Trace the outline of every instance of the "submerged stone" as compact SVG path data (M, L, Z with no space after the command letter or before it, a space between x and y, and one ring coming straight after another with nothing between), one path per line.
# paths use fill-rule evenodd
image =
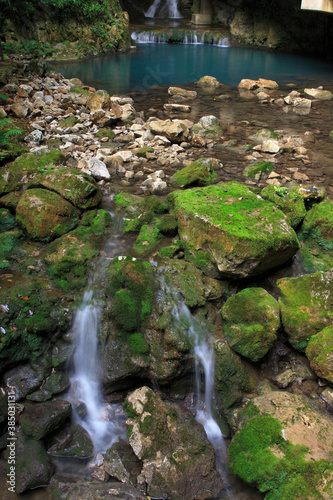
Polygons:
M281 292L281 296L279 300L282 324L288 336L289 341L293 347L300 350L306 347L311 337L319 332L327 326L331 324L333 317L333 270L325 272L319 272L294 278L283 278L278 280L277 284Z
M168 198L178 220L179 233L188 253L196 264L211 275L211 268L216 269L223 276L237 278L249 277L258 275L285 262L295 254L299 247L296 234L288 224L285 215L273 205L255 194L246 187L235 182L206 187L173 192Z
M276 333L280 325L279 307L277 301L265 290L261 288L247 288L233 296L228 298L221 310L221 314L224 321L224 334L229 344L233 350L255 362L262 358L270 349L277 337Z

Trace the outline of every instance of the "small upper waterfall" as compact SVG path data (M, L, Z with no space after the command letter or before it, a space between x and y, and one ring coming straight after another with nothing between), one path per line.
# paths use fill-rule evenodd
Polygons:
M112 407L103 403L99 379L98 342L98 337L100 322L101 306L94 296L92 289L88 289L84 295L81 307L77 310L73 324L72 331L75 350L73 358L73 371L70 377L71 387L71 401L74 407L74 419L88 431L94 445L95 452L103 452L121 437L125 437L125 427L113 419ZM84 403L83 416L75 407Z
M182 18L182 16L178 9L178 0L154 0L153 3L145 13L144 11L145 17L149 18L160 17L165 17L171 19L175 19Z

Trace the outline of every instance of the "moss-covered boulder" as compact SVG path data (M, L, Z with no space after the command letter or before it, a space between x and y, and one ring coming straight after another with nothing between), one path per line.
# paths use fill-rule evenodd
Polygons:
M16 493L20 494L27 490L39 487L46 486L49 482L54 472L55 468L48 455L43 444L39 441L21 436L15 444L15 457L16 461L15 466L15 487Z
M222 335L217 335L214 340L215 364L215 385L216 399L218 407L223 410L239 405L242 401L246 392L251 391L255 386L257 382L257 377L254 370L232 350Z
M257 486L261 492L267 492L266 498L274 500L287 500L293 498L300 498L310 500L315 498L322 499L328 498L322 489L330 489L333 481L333 468L328 460L312 461L308 456L309 447L302 445L295 445L284 437L285 433L284 425L277 419L269 415L260 415L250 419L240 431L236 433L229 447L229 458L228 467L230 471L237 475L246 483Z
M320 203L313 205L312 209L308 211L303 222L300 235L301 245L301 257L302 263L308 272L323 271L327 271L333 267L333 204L328 198Z
M126 332L140 331L141 324L151 315L153 296L153 279L152 268L150 263L137 260L130 257L122 258L114 258L109 267L107 281L106 294L112 298L110 315L117 327Z
M91 263L92 259L99 254L101 244L111 220L109 213L102 209L86 212L82 218L80 226L72 231L54 241L49 245L44 259L48 267L49 274L63 290L76 289L85 286L88 277L87 270Z
M297 278L283 278L277 281L278 286L281 291L281 296L279 300L282 324L288 336L289 342L297 349L304 349L312 336L318 333L327 326L331 324L333 317L333 270L326 272L320 272L301 276Z
M135 241L133 245L133 251L135 256L142 257L148 255L157 248L158 245L162 238L162 236L159 229L159 225L155 223L156 224L148 224L150 225L145 224L141 226L139 234Z
M167 209L167 204L155 195L151 195L145 198L128 193L124 192L116 195L114 199L115 209L123 214L125 222L125 231L139 231L144 224L148 224L152 222L156 214L163 214Z
M233 350L255 362L262 358L270 349L277 337L276 333L280 325L280 315L278 302L265 290L261 288L247 288L228 299L221 310L221 314L224 321L224 334L229 344Z
M72 168L64 167L54 167L51 165L43 172L37 173L34 179L34 183L45 188L56 192L75 206L81 209L95 208L99 205L102 199L102 191L100 187L90 175L76 170Z
M275 204L286 216L289 223L293 228L298 226L302 221L306 214L306 210L303 196L299 192L298 188L294 188L289 191L287 188L274 186L275 185L270 185L261 190L261 196L265 199Z
M331 383L333 383L333 326L328 326L311 337L306 348L306 355L310 361L311 368L315 371L318 376L327 380Z
M0 196L20 189L26 185L29 181L33 179L36 173L45 171L48 165L59 165L65 163L65 156L59 150L50 150L49 152L43 153L25 153L15 160L12 165L1 170L0 177Z
M136 486L137 482L137 476L141 473L142 463L138 458L129 444L122 441L113 444L106 452L103 463L103 468L110 476L115 478L124 483L130 483Z
M48 360L51 364L50 351L50 338L57 329L62 329L66 331L69 326L69 318L64 309L66 305L60 302L65 298L54 291L47 280L38 280L25 278L11 286L0 290L0 302L4 307L0 308L0 324L3 330L0 339L0 365L2 369L6 365L27 359L33 362L39 359Z
M76 423L74 423L67 427L59 433L57 433L54 439L55 443L48 448L48 454L55 456L74 457L81 458L88 458L93 456L94 449L92 440L87 431L80 425Z
M176 500L186 498L193 498L201 493L209 491L214 497L222 487L222 479L214 467L215 455L213 447L207 438L203 427L195 421L193 415L176 404L169 404L164 401L148 387L142 387L129 395L125 403L125 408L128 414L127 422L129 442L136 456L143 461L142 474L146 483L148 495L154 497L172 498Z
M269 161L265 162L261 162L249 165L244 169L243 174L244 177L247 178L254 180L259 180L267 178L270 173L275 169L274 165L270 162Z
M47 402L33 405L26 408L20 420L22 432L27 436L37 440L41 439L57 429L63 425L65 421L69 418L72 412L72 406L68 401L57 399Z
M190 308L202 306L209 300L215 300L225 296L228 292L227 284L225 283L206 276L197 268L193 264L182 259L171 259L169 260L165 259L160 264L163 270L163 274L172 287L175 292L180 293L183 298L186 305Z
M20 199L16 213L16 219L28 234L30 238L41 241L50 241L67 233L77 226L81 212L58 194L44 189L30 189L25 192Z
M168 198L178 220L179 232L181 238L186 246L187 252L194 262L208 274L216 272L225 277L242 278L258 275L285 262L293 256L298 249L299 245L296 234L287 222L286 217L271 203L263 200L243 185L236 182L231 182L200 188L194 188L184 191L176 191L170 194Z
M175 185L182 188L191 186L205 186L213 183L217 180L217 175L215 171L212 166L210 159L206 158L201 158L191 163L191 164L186 167L176 172L170 179L171 184Z

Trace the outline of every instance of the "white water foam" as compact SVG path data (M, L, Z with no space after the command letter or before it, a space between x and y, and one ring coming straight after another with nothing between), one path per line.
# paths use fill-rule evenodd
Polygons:
M178 0L166 0L160 11L160 15L166 16L169 19L177 19L182 18L182 16L178 9ZM151 18L155 17L157 12L161 5L161 0L154 0L153 4L149 8L146 12L144 12L145 17Z
M112 419L112 407L102 402L102 396L99 378L98 343L98 336L100 324L100 306L94 297L92 290L87 290L84 295L82 304L76 313L72 329L75 350L73 358L73 372L70 376L71 389L70 396L70 400L74 408L73 413L74 420L87 430L93 442L95 453L104 452L115 442L126 435L124 426L117 421ZM79 403L84 403L86 411L82 418L75 409Z

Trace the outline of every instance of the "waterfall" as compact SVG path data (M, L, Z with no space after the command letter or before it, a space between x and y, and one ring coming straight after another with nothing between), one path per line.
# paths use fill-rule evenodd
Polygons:
M216 454L216 466L226 486L230 483L226 469L227 457L227 447L222 433L216 421L213 416L214 381L215 363L214 350L209 336L199 321L194 317L185 303L178 294L167 285L163 277L160 277L161 290L159 300L165 303L168 308L167 302L172 301L171 312L176 324L180 325L183 331L185 330L192 344L195 357L195 377L197 398L196 405L196 420L204 427L207 437L214 447ZM204 376L204 390L202 393L201 374L201 368Z
M220 38L218 35L214 36L210 41L205 42L205 34L198 32L194 30L186 31L184 33L183 39L180 39L179 43L197 45L202 45L206 43L216 46L225 48L230 47L230 43L227 37ZM171 35L167 32L159 31L143 31L139 33L132 31L131 37L134 42L138 43L167 43L170 39Z
M153 3L146 12L144 12L145 17L151 18L155 17L159 8L159 12L158 17L166 17L170 19L177 19L182 17L178 9L178 0L165 0L165 4L160 8L162 0L154 0Z
M94 444L95 453L105 451L121 437L125 438L125 428L113 418L111 406L103 403L99 376L98 343L98 336L100 325L101 306L94 296L93 290L91 289L85 292L81 306L76 313L72 329L75 352L73 358L73 372L70 376L71 390L70 399L74 408L73 412L74 420L87 430ZM76 409L78 405L82 406L82 402L84 406L83 417L80 412Z

